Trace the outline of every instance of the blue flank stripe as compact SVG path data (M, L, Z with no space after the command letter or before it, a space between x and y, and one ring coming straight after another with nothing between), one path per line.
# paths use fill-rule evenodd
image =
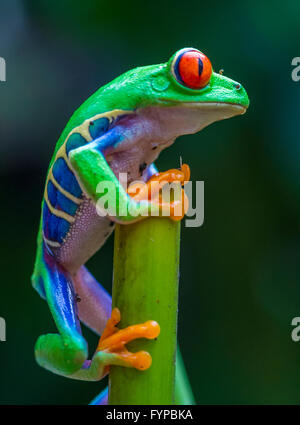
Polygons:
M105 133L108 129L109 123L109 119L104 117L90 122L89 131L92 138L93 139L95 139L99 137Z
M77 133L73 133L69 138L66 144L66 150L67 156L71 150L78 148L86 144L87 142L83 136L81 134Z
M57 209L65 212L72 216L76 213L78 206L78 205L64 196L54 185L51 181L48 181L47 187L48 197L49 200L52 206Z
M52 241L62 243L64 238L68 232L70 227L70 223L65 220L65 219L58 217L51 213L45 201L44 200L43 211L43 232L46 238Z
M61 187L70 193L74 196L80 198L82 194L82 191L73 173L69 168L63 158L58 158L54 163L52 172L54 177Z
M61 217L58 217L50 211L45 201L44 200L43 213L43 231L46 238L54 242L62 243L70 227L70 223ZM59 157L53 165L53 175L60 186L70 193L79 198L81 197L82 192L73 173L68 167L64 159ZM49 180L47 184L47 189L48 199L53 208L63 211L72 216L77 212L78 205L66 197L55 187L53 183Z
M115 131L107 132L109 125L109 119L104 117L91 122L89 128L91 137L97 141L90 146L100 150L116 144L122 140L122 135ZM45 201L44 200L43 211L43 231L46 238L59 243L63 243L63 239L69 231L70 223L64 219L51 213ZM73 172L69 168L64 158L58 158L53 165L52 172L55 179L62 188L77 198L82 198L82 191ZM48 181L47 188L48 198L51 205L56 209L61 210L70 215L74 216L79 206L67 198L57 189L51 181ZM67 156L71 150L81 147L87 143L84 137L77 133L73 133L69 138L66 144L66 151ZM98 140L106 131L107 133L99 145Z

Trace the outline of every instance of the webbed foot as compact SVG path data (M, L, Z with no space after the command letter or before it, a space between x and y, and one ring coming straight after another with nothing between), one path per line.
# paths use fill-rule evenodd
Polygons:
M120 330L116 326L120 321L121 315L118 309L114 308L103 332L97 348L92 360L86 361L84 365L81 369L70 376L71 378L76 379L90 381L99 381L109 372L109 366L114 365L133 368L140 370L147 370L151 365L152 359L149 353L144 351L133 353L127 350L125 344L136 339L141 338L154 339L160 334L160 328L157 322L153 321L148 321L144 323L131 326Z
M109 364L131 367L141 370L147 370L151 365L152 360L149 353L145 351L141 351L134 353L128 351L125 345L129 342L139 338L155 339L160 333L160 328L157 322L153 321L148 321L144 323L130 326L120 330L115 326L120 322L121 316L120 311L116 308L114 308L111 313L111 317L108 321L105 329L100 339L96 352L106 353L113 355Z
M177 221L182 219L187 211L189 206L188 199L183 189L181 189L181 194L168 202L163 199L163 195L162 188L168 183L179 183L182 187L190 178L190 167L186 164L182 164L181 169L171 169L167 171L155 174L148 180L146 184L135 183L130 185L127 192L136 202L146 200L157 207L162 216L168 216L173 220Z

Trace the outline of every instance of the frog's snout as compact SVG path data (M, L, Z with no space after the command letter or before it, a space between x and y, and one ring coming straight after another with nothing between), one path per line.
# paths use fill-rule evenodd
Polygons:
M214 77L212 83L213 92L217 93L217 96L225 103L229 103L241 106L243 110L241 113L245 113L249 105L249 99L246 91L242 84L228 77L224 76L224 74L214 73Z
M249 106L249 99L247 93L245 89L241 84L237 82L233 82L233 89L235 93L236 98L237 97L240 104L244 109L242 113L243 114L244 114Z

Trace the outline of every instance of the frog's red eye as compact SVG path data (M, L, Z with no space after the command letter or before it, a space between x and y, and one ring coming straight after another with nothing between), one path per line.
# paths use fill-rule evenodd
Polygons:
M211 78L212 72L212 68L210 60L201 52L197 50L193 49L185 49L175 57L173 64L173 71L178 82L190 88L195 89L200 89L206 86Z

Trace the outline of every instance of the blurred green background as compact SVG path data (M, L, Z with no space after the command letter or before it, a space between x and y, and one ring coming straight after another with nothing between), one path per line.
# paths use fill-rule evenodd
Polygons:
M300 257L299 219L300 205L299 128L300 84L291 80L291 59L299 54L300 3L296 0L278 1L227 1L218 3L176 0L159 2L86 0L32 1L2 0L0 16L0 55L7 61L7 82L0 84L1 279L0 314L7 322L7 342L0 342L0 404L87 404L106 383L83 383L56 376L38 367L34 360L33 349L36 338L41 334L56 329L46 304L31 287L30 280L35 254L35 242L46 170L57 139L71 114L95 90L121 73L136 66L164 62L179 48L193 46L206 52L216 71L223 67L225 75L243 83L252 102L246 115L212 125L197 135L183 137L161 155L157 163L160 170L178 166L180 154L191 167L193 180L205 180L205 224L198 229L182 228L179 327L179 341L198 404L300 404L300 345L291 340L291 319L300 315ZM89 263L90 270L111 291L113 238ZM87 331L91 352L98 339Z

